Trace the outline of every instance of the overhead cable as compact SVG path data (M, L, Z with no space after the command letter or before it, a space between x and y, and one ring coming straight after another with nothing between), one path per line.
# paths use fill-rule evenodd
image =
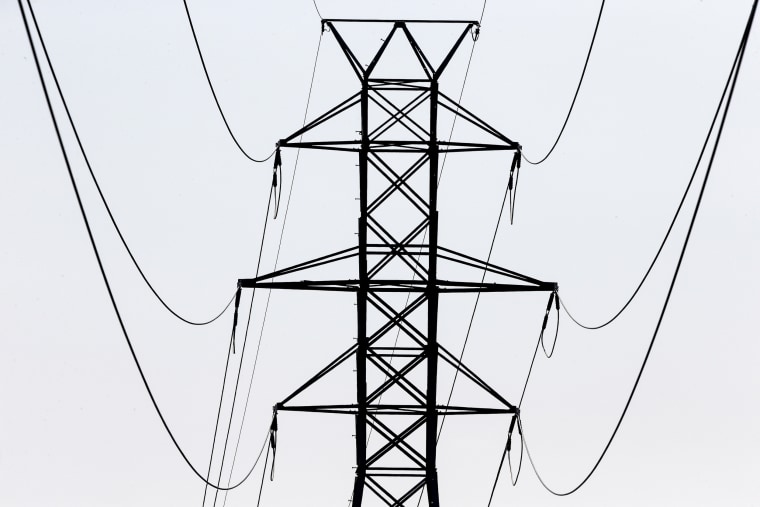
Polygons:
M192 320L184 317L172 308L158 293L145 274L135 257L119 227L97 179L69 108L53 65L32 5L28 2L31 18L49 69L72 131L86 166L93 181L98 194L105 208L111 222L117 234L129 257L146 285L165 309L178 319L190 325L200 326L209 324L220 318L230 306L234 298L233 294L224 307L212 318L205 320Z
M682 209L702 161L724 102L728 89L730 81L730 74L722 92L717 106L690 177L676 210L665 234L654 256L642 278L633 292L626 302L611 318L600 324L595 325L589 324L585 324L577 319L570 311L562 298L559 299L561 305L568 316L574 323L583 328L591 330L600 329L610 324L618 318L628 307L636 297L644 284L655 265L668 240Z
M256 288L254 287L252 291L248 317L238 368L228 422L217 483L221 484L221 478L223 471L237 395L244 362L248 333ZM276 177L272 182L270 189L267 206L265 214L262 237L254 278L259 275L271 205L273 201L279 203L276 193L278 192ZM225 373L225 379L223 382L220 397L219 406L209 462L209 474L210 471L215 449L222 404L224 397L226 377L226 370ZM239 296L241 289L239 285L236 298L235 319L233 325L233 337L237 321ZM214 507L216 504L219 490L217 488L214 493ZM208 490L208 487L204 487L203 505L205 501ZM277 165L274 166L274 174L277 174ZM257 345L257 350L256 354L258 358L259 347ZM233 352L234 350L234 338L233 340Z
M479 23L482 23L487 3L487 0L484 0L479 19Z
M518 415L518 429L521 440L521 451L517 474L518 478L522 463L523 449L528 457L532 467L543 487L555 495L560 496L570 495L582 487L595 472L605 455L617 433L630 405L632 399L637 388L656 338L666 310L698 211L715 155L725 121L749 34L757 3L755 0L738 50L729 74L706 140L702 147L697 166L703 155L715 122L720 112L724 97L730 88L729 96L698 199L673 277L647 352L627 401L610 438L592 469L576 487L565 492L558 492L550 488L538 471L527 446L522 427L522 423ZM505 457L509 452L509 437L493 484L488 505L490 507L500 475ZM540 343L540 338L534 352L518 406L520 407L526 391ZM696 173L696 167L676 213L678 215L692 181ZM517 477L512 477L512 485L516 485ZM675 221L675 217L667 233L669 234ZM509 461L510 475L512 475L511 461ZM664 241L657 254L661 251Z
M261 498L263 493L263 486L265 481L266 471L266 465L268 461L269 453L272 445L267 445L267 450L265 458L265 463L263 468L261 480L258 495L256 507L260 507Z
M605 3L605 0L602 0L591 41L587 53L582 72L569 108L562 126L551 147L547 153L541 158L533 162L522 153L523 160L532 165L538 165L546 161L553 152L563 134L572 113L584 79L600 23Z
M522 467L524 445L521 436L520 440L521 446L521 450L517 473L513 473L511 458L511 453L512 433L515 428L515 420L517 423L518 434L522 435L522 430L519 417L521 408L527 389L528 385L538 353L539 347L543 348L545 356L550 359L553 355L558 335L560 315L558 305L559 298L558 293L553 292L547 305L542 325L530 363L526 377L517 406L518 412L510 422L507 439L497 470L491 490L487 507L491 506L495 492L503 467L504 461L507 460L510 473L510 479L513 486L516 486ZM554 344L550 353L547 352L543 342L549 314L553 302L555 304L556 316L557 320L555 332Z
M317 5L316 0L312 0L313 5L320 20L324 19Z
M462 348L459 355L456 369L446 404L447 407L451 401L460 370L460 366L463 359L471 332L480 299L481 292L477 292L475 301L469 321ZM505 186L504 194L492 237L486 261L487 266L490 262L501 222L505 207L509 199L511 188ZM436 442L439 441L446 418L445 412L441 419L441 423L439 427ZM480 283L483 284L488 270L484 268ZM519 153L515 153L515 157L519 157Z
M225 367L217 414L208 467L206 484L204 490L203 504L205 505L205 500L209 486L208 479L210 476L220 419L221 411L223 403L230 355L230 350L234 350L234 336L237 323L237 315L240 291L238 287L235 298L236 300L235 317L233 324L232 338L227 355L227 364ZM270 187L269 197L268 197L259 252L256 269L256 277L258 275L261 262L269 218L269 214L274 192L274 187ZM234 409L234 401L236 396L245 353L247 333L246 333L239 361L239 366L234 391L232 408L230 414L230 425ZM221 476L224 459L223 453L222 464L216 483L221 485ZM255 294L255 287L251 299L251 307ZM228 428L227 437L225 441L225 452L229 432ZM219 491L216 487L214 491Z
M153 406L173 444L187 465L197 477L213 488L230 490L238 487L252 474L253 466L244 478L233 486L224 488L219 485L209 483L191 462L177 440L160 409L140 363L117 304L96 243L92 231L73 172L68 155L54 111L32 36L22 0L18 0L18 4L21 14L37 71L51 119L77 202L98 267L121 330L139 374ZM31 11L31 3L27 0L27 4Z
M706 171L678 260L669 288L643 361L624 407L611 435L594 465L581 482L573 488L564 492L560 492L550 487L538 471L534 460L530 452L523 429L522 434L523 445L529 461L540 482L545 489L556 496L567 496L578 490L587 482L597 469L610 447L626 415L643 374L662 323L680 270L706 188L732 99L757 6L759 0L754 0L729 79L730 85L729 91Z
M243 412L241 420L229 473L228 482L230 481L236 461L238 451L248 407L261 346L271 295L271 289L267 294L267 299L262 319L261 330L258 339L251 377L249 383ZM297 152L284 214L282 226L275 258L274 271L276 271L282 244L294 183L298 165L298 156L300 149ZM319 57L323 32L320 32L312 72L305 108L303 119L303 125L305 125L310 105ZM252 298L249 310L244 340L247 340L247 336L249 331L253 300ZM280 181L278 192L281 192L282 186L284 182ZM227 495L225 491L223 506L226 505Z
M275 153L273 150L266 158L256 158L249 154L242 146L234 134L221 106L211 80L204 57L202 53L194 26L188 7L187 0L183 0L184 7L200 61L212 95L220 115L232 139L239 150L247 159L253 162L260 163L268 161Z

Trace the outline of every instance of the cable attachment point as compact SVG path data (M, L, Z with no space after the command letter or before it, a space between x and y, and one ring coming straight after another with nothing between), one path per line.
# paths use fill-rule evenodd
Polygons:
M514 154L511 165L508 186L510 210L510 224L513 224L514 220L515 203L516 197L517 185L519 178L519 170L521 166L521 156L519 148Z
M282 184L278 185L278 170L279 172L279 179L282 180L282 163L280 147L279 143L277 143L275 153L273 168L272 191L275 201L275 209L273 218L276 219L278 215L281 198Z
M274 477L275 464L277 441L278 422L277 421L277 409L276 405L273 409L273 418L270 427L269 444L272 451L272 462L270 472L270 481L273 481Z
M479 39L480 31L480 26L478 25L474 25L471 29L471 35L474 43Z
M235 296L233 323L231 341L232 339L232 350L234 355L236 353L235 340L236 331L238 320L238 315L239 305L241 297L241 287L239 281L238 283L237 290Z

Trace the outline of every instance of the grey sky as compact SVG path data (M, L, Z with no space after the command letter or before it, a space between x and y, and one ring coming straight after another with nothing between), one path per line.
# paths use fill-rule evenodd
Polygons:
M151 407L107 299L49 119L16 2L0 2L0 316L0 505L200 505L203 487L182 462ZM523 167L515 226L502 226L493 256L497 263L560 285L561 295L579 318L597 323L616 311L635 287L661 240L693 167L744 27L751 1L608 2L577 108L555 153L542 167ZM204 79L181 2L37 1L34 5L63 89L102 187L130 245L159 292L185 315L200 319L215 314L232 295L237 278L253 275L270 177L270 164L253 165L240 155L223 127ZM760 239L759 185L760 43L756 31L751 37L712 176L674 295L647 371L619 435L595 477L574 496L558 500L544 491L528 467L514 489L503 475L495 506L758 505L759 441L757 313ZM685 231L685 215L640 298L614 326L598 332L580 331L563 314L556 357L539 358L524 405L524 419L534 455L546 479L560 490L573 486L592 465L617 419L649 341ZM533 159L550 147L573 95L598 10L598 1L489 1L462 103L518 142ZM248 150L266 157L277 139L300 127L320 25L310 1L248 2L194 0L189 2L213 81L235 133ZM115 293L142 362L168 420L194 463L206 468L232 315L204 328L189 328L166 314L143 285L108 222L56 100L65 140ZM234 477L239 477L258 452L274 404L351 342L355 324L351 297L274 293ZM275 481L266 484L263 505L339 505L349 497L353 463L352 418L282 414ZM280 263L284 266L355 243L354 159L301 153ZM482 299L465 359L510 399L518 399L543 312L543 296ZM485 258L509 164L503 157L458 157L449 160L441 185L441 220L445 242ZM484 416L447 422L438 453L443 505L485 506L509 421ZM427 1L354 2L321 0L324 17L479 18L481 2ZM310 112L311 118L357 88L331 37L323 37ZM460 348L473 299L447 301L441 324L449 348ZM469 40L442 83L451 96L459 94ZM350 368L312 396L351 396ZM227 505L252 505L258 490L258 471L251 482L228 496ZM282 220L271 222L261 270L271 270ZM258 339L265 293L255 300L250 339ZM284 151L284 174L288 191L296 153Z

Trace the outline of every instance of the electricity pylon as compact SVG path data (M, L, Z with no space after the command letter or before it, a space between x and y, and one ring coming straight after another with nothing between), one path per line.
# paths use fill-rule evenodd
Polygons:
M556 291L556 283L543 282L441 246L438 239L437 187L441 152L511 151L513 173L519 166L521 147L440 91L439 78L468 34L477 35L478 23L471 21L369 20L323 19L323 30L331 32L361 84L359 91L279 142L278 147L356 152L359 157L359 204L358 245L258 277L240 280L238 287L355 292L357 309L357 341L276 406L276 410L352 414L356 421L356 473L353 492L353 506L369 505L368 489L385 506L417 505L412 498L424 488L429 506L439 506L436 458L438 416L468 414L516 414L517 409L437 341L439 295L450 293ZM356 362L356 403L327 405L296 405L293 399L353 356ZM438 403L438 366L447 364L491 396L498 407L451 406ZM360 62L339 31L348 23L383 23L391 29L369 63ZM457 28L457 39L438 65L433 65L412 34L419 25L431 23L446 23ZM360 140L303 140L303 136L316 134L323 124L359 108L361 119ZM442 141L438 139L439 112L454 115L488 137L490 142ZM358 260L358 274L354 279L294 280L295 273L349 259ZM441 279L438 271L443 262L497 274L501 281L490 283ZM388 56L390 44L408 49L419 69L411 76L386 75L396 56ZM386 213L393 201L411 206L399 226L399 216ZM376 445L369 446L368 431L378 436Z

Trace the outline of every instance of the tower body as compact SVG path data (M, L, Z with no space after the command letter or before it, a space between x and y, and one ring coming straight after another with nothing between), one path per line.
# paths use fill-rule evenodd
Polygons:
M355 417L356 469L351 505L416 506L421 493L427 506L439 506L436 443L441 415L486 414L517 414L515 408L438 342L438 302L443 293L554 291L556 286L476 259L439 245L437 201L441 153L469 151L510 151L513 171L519 162L519 146L438 90L440 77L463 41L477 30L477 22L458 21L446 22L460 27L455 44L433 65L414 37L415 27L428 21L323 20L323 28L334 36L361 84L358 92L278 143L280 148L323 149L358 153L359 193L358 245L253 279L239 281L242 287L346 291L355 292L357 313L357 338L355 343L278 405L278 410L304 411L351 414ZM356 400L352 404L308 406L295 404L295 398L329 372L354 358L356 371ZM441 405L438 395L438 369L443 365L457 369L457 373L490 394L497 408ZM385 23L390 30L370 62L360 62L340 32L343 23ZM304 134L314 134L324 123L358 107L361 115L360 139L303 141ZM443 111L478 128L491 142L469 142L439 141L439 115ZM355 277L338 280L291 280L295 273L349 258L357 259L358 272ZM442 280L439 276L439 264L444 261L467 266L504 278L496 283ZM412 76L388 74L390 45L403 44L420 66Z

